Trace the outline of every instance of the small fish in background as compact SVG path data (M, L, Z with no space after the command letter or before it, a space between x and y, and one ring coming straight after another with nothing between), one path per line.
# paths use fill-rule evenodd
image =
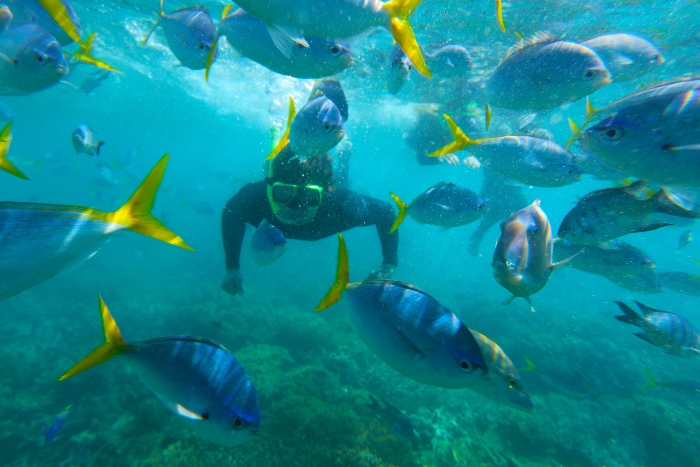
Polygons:
M287 242L282 232L276 227L264 219L251 237L250 243L251 247L251 256L255 263L261 266L267 266L273 263L283 255L287 248Z
M72 143L75 150L76 154L83 153L90 155L99 155L100 149L105 143L97 140L96 133L86 125L80 124L72 134Z
M193 210L199 214L208 216L214 214L214 209L208 201L204 200L200 200L190 201L183 195L183 202L179 207L189 206Z
M635 301L641 312L641 316L624 303L616 301L615 302L625 315L615 315L615 318L624 323L640 327L644 332L633 334L641 339L664 350L667 354L687 358L700 356L700 337L691 323L682 316L669 312L654 309Z
M647 378L647 383L637 389L640 390L647 390L661 387L673 390L684 395L695 397L700 396L700 381L688 378L671 381L658 381L647 369L641 368Z
M113 170L106 164L102 161L98 159L96 166L99 173L99 178L101 181L99 186L110 187L118 185L119 181L115 175Z
M63 431L63 426L66 419L70 414L72 407L71 403L64 411L59 414L51 425L46 428L44 435L44 446L54 440L57 435Z
M590 395L593 390L593 386L583 373L575 370L571 372L548 369L543 369L536 366L531 362L529 358L525 357L528 367L518 369L524 372L535 373L545 381L545 382L561 391L579 395Z
M432 54L424 52L425 59L431 72L437 75L449 78L461 77L467 75L472 70L473 66L472 58L469 52L463 45L457 44L447 44L433 51Z
M160 25L163 29L168 47L183 66L193 70L201 70L207 68L207 60L213 46L217 45L217 29L205 6L201 5L181 8L166 16L163 12L163 0L160 0L158 18L141 45L145 46L154 30ZM212 56L213 61L218 57L218 50L214 49Z
M677 250L680 250L688 246L692 241L692 232L691 230L687 230L682 233L680 237L679 237Z
M74 43L76 37L82 36L82 30L79 19L69 0L60 0L53 2L49 2L38 0L4 0L3 3L9 7L15 15L15 22L32 22L37 24L44 29L59 42L62 47ZM44 5L51 3L60 4L65 11L61 16L61 20L62 24L57 21L51 11L48 11ZM65 29L72 29L70 35Z
M321 155L336 146L345 137L344 121L340 112L336 105L320 91L316 91L310 97L308 101L294 117L289 125L288 138L290 149L297 154L302 162L309 158Z
M628 81L639 78L650 73L660 66L665 62L663 55L652 43L642 38L629 34L610 34L596 37L580 44L596 52L603 61L610 72L613 82Z
M193 431L203 438L213 443L229 447L239 445L256 438L260 428L260 416L256 391L244 369L232 354L218 343L198 337L177 336L156 338L130 343L125 340L103 300L99 296L99 305L104 329L105 341L60 377L59 381L69 378L115 357L130 365L144 383L170 411L181 417Z
M588 194L566 215L560 226L558 233L559 237L576 244L593 246L628 234L655 230L672 224L655 222L649 219L652 214L661 213L687 218L699 218L700 214L685 209L674 202L663 188L647 200L647 182L640 180L628 186L598 190Z
M664 287L669 289L678 293L695 296L700 296L700 277L698 276L683 272L659 272L658 275L659 279Z
M109 70L99 70L90 74L84 79L79 88L83 91L84 95L89 95L106 80L107 80L112 72Z
M440 226L445 230L455 227L469 224L478 220L488 212L488 205L477 194L466 188L460 187L448 182L442 182L425 191L407 206L398 196L390 192L390 194L398 206L399 211L390 233L394 232L404 220L405 216L409 215L417 221L421 223Z
M577 257L566 265L589 273L608 277L615 276L635 276L654 269L655 265L649 256L642 250L622 240L611 240L598 245L585 247L581 245L574 244L564 239L560 239L555 243L553 252L555 261L563 260L581 252Z
M0 102L0 121L14 122L15 121L15 117L13 112L7 105L2 102Z
M663 287L659 277L652 269L635 274L615 276L604 275L605 279L610 281L625 289L638 293L647 294L658 294L663 292Z
M20 170L16 168L14 164L7 157L13 137L11 131L13 123L8 123L0 133L0 169L10 174L22 179L29 180Z
M374 412L374 416L384 425L390 434L408 443L412 443L417 440L417 436L410 418L402 412L388 403L381 397L384 407L382 407L374 397L370 395L371 402L365 405Z
M395 95L402 89L409 76L410 71L412 68L412 63L403 51L399 43L395 43L391 49L385 73L386 77L386 84L387 90L390 94Z

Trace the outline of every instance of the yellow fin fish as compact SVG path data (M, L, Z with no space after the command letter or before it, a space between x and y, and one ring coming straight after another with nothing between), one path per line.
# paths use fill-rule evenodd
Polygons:
M0 133L0 169L17 177L27 180L30 179L22 173L19 169L17 169L7 157L12 139L11 131L12 123L8 123Z
M266 160L276 157L289 142L289 137L290 125L296 114L295 105L293 100L291 96L289 98L289 110L288 117L284 134L280 140L273 149L271 153L267 156Z
M69 37L82 46L84 45L75 26L71 20L66 9L60 0L38 0L39 2Z

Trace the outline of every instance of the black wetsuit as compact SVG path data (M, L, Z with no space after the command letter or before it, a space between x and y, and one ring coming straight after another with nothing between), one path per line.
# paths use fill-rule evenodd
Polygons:
M324 192L323 200L311 222L301 225L291 225L277 220L272 211L267 196L267 184L265 180L245 185L227 203L222 214L222 231L227 269L239 269L241 248L245 232L245 222L257 227L265 218L281 231L287 239L314 241L357 227L376 225L381 245L384 264L397 265L398 231L393 234L388 234L394 222L394 209L389 203L348 190L338 189L331 193Z

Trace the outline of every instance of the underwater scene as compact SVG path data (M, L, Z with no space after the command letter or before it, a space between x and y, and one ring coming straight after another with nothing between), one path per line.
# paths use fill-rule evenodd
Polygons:
M700 208L700 5L696 0L511 0L247 0L193 4L178 0L3 0L0 9L0 303L0 466L16 467L315 466L700 467L700 245L693 239Z

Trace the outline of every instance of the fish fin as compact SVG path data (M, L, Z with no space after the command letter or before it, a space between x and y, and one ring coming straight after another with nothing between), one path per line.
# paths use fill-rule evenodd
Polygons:
M516 36L517 36L519 41L523 39L523 37L519 32L515 31L513 31Z
M464 133L448 115L443 114L443 116L447 122L453 136L453 142L434 152L428 155L428 157L437 157L459 151L469 146L478 143L468 138Z
M528 366L523 368L519 368L520 371L529 372L538 372L538 368L525 356L524 357L525 359L528 365Z
M270 23L266 23L270 36L274 44L287 59L290 59L292 54L292 49L295 43L302 45L299 39L304 41L307 48L308 44L302 36L291 32L292 30L282 28L281 26Z
M4 53L0 52L0 59L4 60L11 64L11 65L15 65L19 62L17 60L12 58L8 55Z
M633 60L627 56L621 53L618 53L611 61L611 62L621 66L628 66L634 64L634 60Z
M490 107L487 101L486 106L485 116L486 122L486 131L488 132L490 125L492 117L492 115Z
M150 213L157 190L162 180L168 160L170 154L166 154L156 165L122 208L112 213L105 213L93 214L93 216L113 223L127 226L130 230L165 242L186 249L194 251L178 236L167 228Z
M512 297L507 300L503 302L500 303L503 305L509 305L516 297L514 294Z
M296 114L295 105L293 100L291 96L289 98L289 110L287 122L285 131L280 141L276 144L271 153L267 156L266 161L275 157L281 152L283 148L289 144L289 137L290 125Z
M524 49L531 46L553 42L560 40L560 38L547 32L538 32L533 35L522 39L508 50L501 60L501 64L508 58L520 50Z
M159 24L160 18L162 14L162 9L161 11L158 18L154 24L148 32L146 36L142 42L142 46L145 46L153 33Z
M638 233L651 231L659 229L663 227L670 226L674 225L675 224L667 223L650 223L638 229L633 231L634 233Z
M106 305L98 293L100 311L102 319L105 341L97 347L89 354L77 363L69 370L58 379L58 381L64 380L95 366L107 361L117 354L125 350L127 342L122 336L120 331L115 321L112 317Z
M591 102L589 96L586 99L586 116L583 123L580 128L569 117L569 122L572 132L572 136L564 143L564 147L568 150L578 138L592 118L600 111L594 108Z
M566 259L553 264L550 267L551 271L553 271L562 266L565 265L571 261L577 256L581 254L586 251L586 248L583 248L583 249L570 257Z
M399 211L395 220L389 233L393 233L399 226L403 221L406 215L408 207L398 196L390 192L391 197L393 198L397 205Z
M77 43L81 45L84 45L80 38L79 34L76 27L71 20L68 12L60 0L38 0L40 4L44 7L54 20L63 30L67 35Z
M525 114L520 116L518 122L518 128L519 130L523 128L529 124L536 118L537 114L537 112L532 112L534 113Z
M314 311L322 311L336 303L341 297L342 291L347 287L349 280L349 269L347 252L344 240L342 234L339 233L338 263L336 273L336 279L329 291Z
M496 0L496 14L498 23L500 28L502 32L505 32L506 30L503 18L503 9L502 0Z
M10 174L23 179L28 180L30 179L26 176L18 169L14 165L7 157L12 139L13 138L11 133L12 123L8 123L0 133L0 169Z
M427 78L432 78L432 75L428 68L420 48L416 42L415 35L408 21L392 17L390 30L391 34L398 43L417 71Z
M209 52L206 63L205 68L205 82L208 82L208 78L212 64L213 64L216 58L218 50L218 44L220 36L217 32Z
M104 142L98 141L98 143L96 149L96 155L99 155L101 146L102 146L106 143Z
M647 378L647 383L637 389L640 390L646 390L654 388L659 386L659 382L654 377L651 373L644 368L641 368Z
M643 340L653 345L656 345L656 343L654 343L649 335L645 332L640 332L642 333L634 333L634 335Z
M2 14L0 17L0 30L4 30L8 29L8 28L11 23L13 19L13 14L9 8L10 7L6 7L2 10Z
M536 311L533 304L532 303L530 298L529 296L527 297L523 297L528 303L529 304L531 308L531 312L536 312Z
M634 302L638 307L644 316L649 316L650 314L659 313L667 313L672 314L672 313L661 311L663 310L658 310L645 305L635 300L634 301Z
M700 218L700 213L692 211L683 207L674 201L669 195L665 188L661 188L651 199L655 204L655 208L656 212L668 214L675 216L687 218Z
M624 323L639 326L640 322L642 319L637 312L636 312L623 302L615 301L615 302L624 314L625 315L615 315L616 319Z

